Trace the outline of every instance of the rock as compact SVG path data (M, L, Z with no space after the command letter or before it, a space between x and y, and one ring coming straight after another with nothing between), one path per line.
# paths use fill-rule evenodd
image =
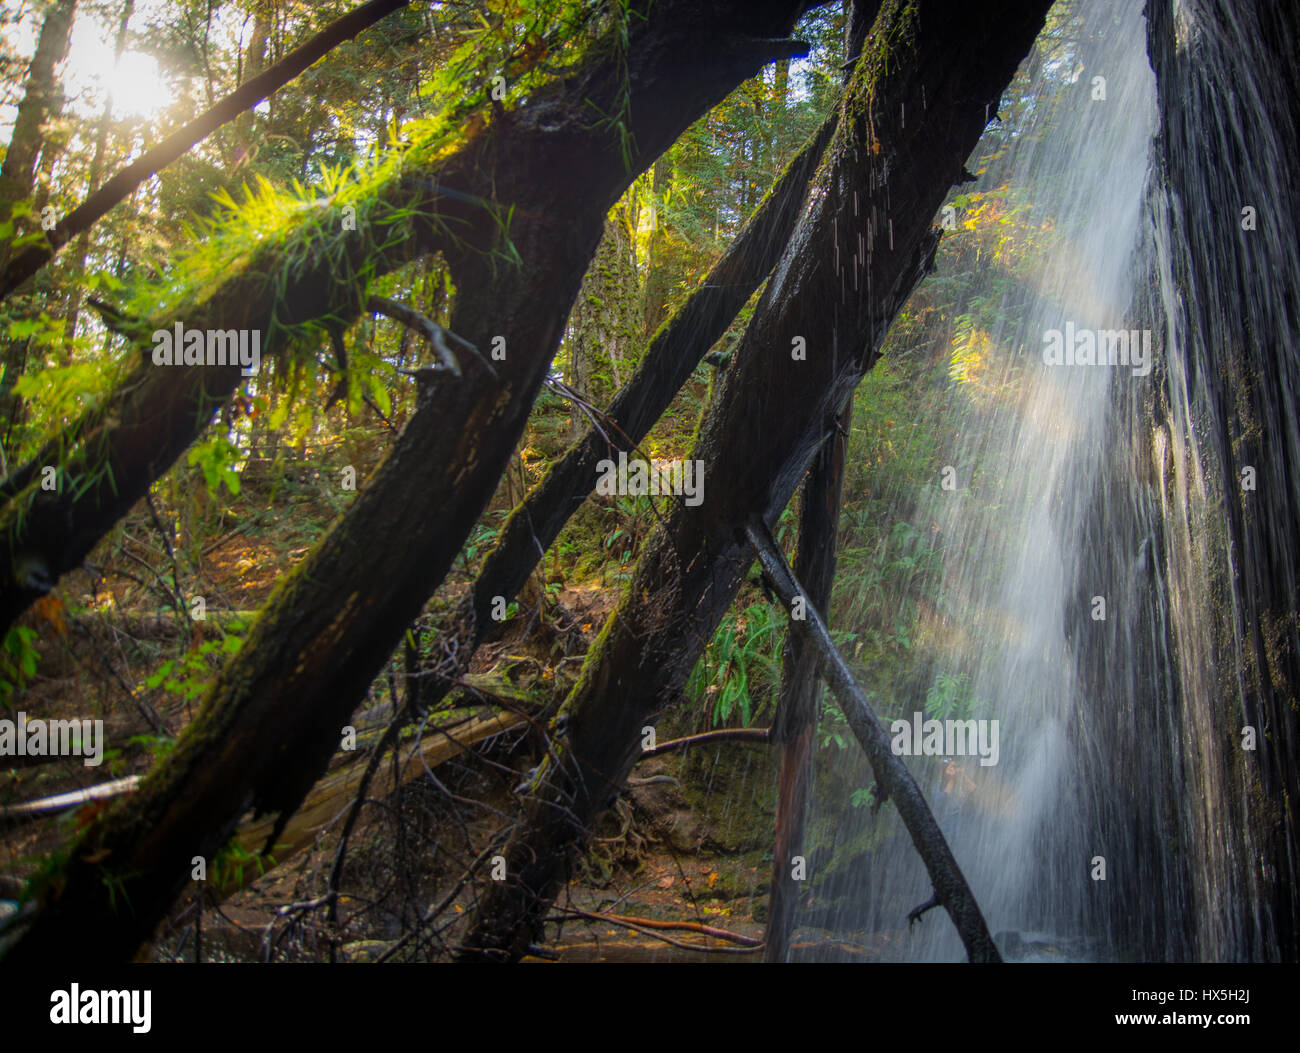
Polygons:
M345 944L340 948L346 960L359 963L374 962L393 946L393 941L375 940L362 940Z

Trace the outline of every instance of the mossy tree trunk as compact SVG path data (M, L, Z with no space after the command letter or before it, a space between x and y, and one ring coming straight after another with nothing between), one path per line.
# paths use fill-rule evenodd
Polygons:
M636 269L633 243L626 209L620 204L606 218L602 238L581 287L572 313L568 340L570 372L565 378L568 384L600 406L605 405L631 372L642 329L640 289ZM587 431L588 419L576 406L572 411L570 434L575 441Z

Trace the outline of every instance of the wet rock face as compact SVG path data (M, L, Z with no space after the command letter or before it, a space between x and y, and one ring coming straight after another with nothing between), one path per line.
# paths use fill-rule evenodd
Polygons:
M698 852L704 839L704 833L679 784L666 770L667 765L652 762L639 767L635 783L630 784L628 794L650 834L665 843L676 853L691 854Z

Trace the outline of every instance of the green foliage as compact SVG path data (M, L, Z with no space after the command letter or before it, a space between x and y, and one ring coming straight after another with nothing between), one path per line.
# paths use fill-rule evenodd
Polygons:
M718 628L704 655L700 658L687 681L686 693L695 703L712 696L709 718L713 726L726 726L735 714L746 727L774 702L781 675L780 657L785 638L785 616L781 609L765 601L757 601L740 612L729 612Z
M160 760L164 757L174 748L176 741L175 737L164 735L143 734L131 736L125 743L126 748L139 746L145 749L155 760Z
M970 679L966 674L938 673L935 677L926 697L925 710L927 717L940 720L951 719L966 720L985 707L975 696Z
M476 523L460 553L459 560L466 569L474 565L487 550L494 547L499 537L506 514L505 510L497 510L486 515L489 522L480 521Z
M189 651L179 659L169 659L144 681L143 687L151 691L160 688L191 703L198 698L208 689L215 678L215 672L212 662L240 652L243 642L242 636L228 634L219 640L210 640Z
M614 500L615 527L604 537L603 548L614 558L620 575L630 574L632 560L639 554L641 543L652 528L657 511L654 498L643 495L618 495Z
M11 705L14 698L22 694L31 678L35 675L40 654L34 646L39 637L37 631L20 625L8 629L0 653L0 700L6 705Z
M242 452L224 436L219 435L190 448L186 462L191 467L197 465L201 468L209 493L215 496L223 482L233 498L240 494L240 478L234 467L244 458Z

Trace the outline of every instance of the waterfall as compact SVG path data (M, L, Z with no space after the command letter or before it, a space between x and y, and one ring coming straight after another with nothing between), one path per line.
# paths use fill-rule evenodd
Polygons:
M1016 960L1232 960L1277 957L1283 937L1268 905L1277 881L1295 882L1290 827L1269 812L1268 793L1286 773L1257 771L1256 762L1295 754L1242 748L1276 720L1257 699L1259 672L1248 667L1253 617L1268 610L1291 619L1278 631L1294 641L1293 572L1288 591L1237 590L1250 527L1236 526L1241 395L1217 386L1216 373L1239 321L1232 298L1187 304L1198 247L1188 239L1196 223L1218 218L1217 237L1238 238L1242 191L1279 205L1289 199L1285 181L1295 159L1280 155L1251 158L1255 180L1247 192L1226 162L1267 116L1288 113L1285 99L1261 99L1240 90L1220 104L1206 85L1224 87L1243 64L1243 51L1278 45L1248 39L1261 28L1210 16L1188 2L1161 9L1153 54L1163 40L1186 55L1183 76L1199 79L1202 91L1158 100L1142 0L1059 5L1026 64L1019 111L1010 130L993 127L977 155L987 159L970 195L999 195L1021 239L1015 263L998 255L978 259L936 340L935 355L951 356L950 370L917 405L939 405L930 422L950 436L940 477L920 493L900 495L897 508L943 554L937 599L918 647L917 670L895 682L912 685L882 706L888 718L998 722L996 765L970 750L944 775L944 757L910 758L1005 955ZM964 955L951 925L938 910L909 928L906 911L931 893L923 871L888 807L873 819L828 803L827 813L838 818L841 842L868 843L854 863L852 907L837 907L840 927L890 934L890 954L907 959L956 960ZM1299 457L1294 346L1264 341L1266 353L1284 360L1273 418L1255 422L1287 439L1282 464L1267 470L1274 504L1248 507L1244 516L1280 515L1287 538L1295 533ZM1289 282L1255 282L1250 306L1294 334L1296 276L1300 275L1294 230L1275 223L1253 243L1244 266L1281 267ZM1191 157L1160 124L1176 117L1193 140L1225 148ZM1180 199L1176 149L1201 180L1195 202ZM1285 825L1269 844L1259 831Z

